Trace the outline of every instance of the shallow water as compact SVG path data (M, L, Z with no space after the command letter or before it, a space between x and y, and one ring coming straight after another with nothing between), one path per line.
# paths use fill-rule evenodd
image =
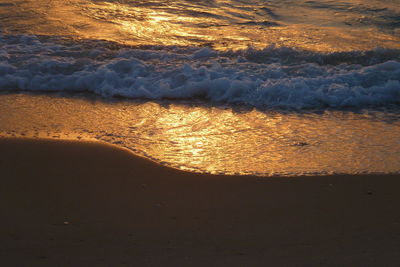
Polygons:
M188 1L178 0L172 1L22 0L16 1L0 0L0 136L16 136L83 139L95 139L125 147L138 154L170 166L191 171L232 174L289 175L344 173L392 173L400 171L399 126L400 82L400 4L399 0L305 1L218 0Z
M0 95L0 137L37 137L41 138L98 140L126 148L137 154L166 165L185 170L209 173L294 176L299 175L323 175L335 173L355 174L360 173L395 173L400 171L400 111L377 111L365 110L357 112L345 111L334 111L312 112L264 111L252 109L208 106L203 103L150 102L114 101L84 96L77 97L16 94Z

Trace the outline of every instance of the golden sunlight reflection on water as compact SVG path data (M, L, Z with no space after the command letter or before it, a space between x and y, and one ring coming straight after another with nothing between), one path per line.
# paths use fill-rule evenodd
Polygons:
M243 3L238 6L234 6L228 1L218 1L218 6L211 6L206 10L204 6L199 7L195 3L190 4L186 1L160 1L160 7L156 8L145 4L135 5L122 2L110 2L78 0L55 0L51 1L41 0L36 1L30 0L17 3L6 13L2 22L5 32L14 32L48 35L59 35L90 39L103 39L131 45L168 45L199 46L210 45L219 50L234 49L241 49L250 46L262 48L272 44L280 46L286 46L319 51L343 51L372 49L376 47L399 48L399 36L386 33L374 27L350 27L343 22L354 19L348 17L357 15L347 12L327 14L325 9L308 9L304 10L298 7L285 6L280 12L279 16L281 20L277 21L275 16L262 13L266 9L264 5L247 5ZM327 23L326 16L338 19ZM16 17L23 17L22 21Z
M166 165L190 171L231 174L282 175L382 172L386 173L399 172L400 148L400 128L399 115L393 115L376 112L366 112L358 113L339 111L331 111L322 113L266 112L254 110L234 110L228 108L199 105L160 104L152 102L140 103L129 101L110 101L81 99L77 98L25 95L0 95L0 136L17 136L47 138L99 140L127 148L136 153Z

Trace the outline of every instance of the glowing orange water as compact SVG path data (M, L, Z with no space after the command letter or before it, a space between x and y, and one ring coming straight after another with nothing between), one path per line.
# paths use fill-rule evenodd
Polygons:
M138 154L164 164L185 170L200 172L234 174L285 175L374 172L392 173L400 171L399 161L400 155L400 120L381 120L386 114L380 112L364 113L340 112L326 112L325 114L264 112L253 110L235 111L229 108L207 107L202 105L194 106L172 104L167 106L152 102L140 103L129 101L105 101L98 99L61 98L49 96L11 95L0 95L0 136L8 136L73 139L99 140L127 148Z
M281 12L279 21L261 12L267 7L261 4L247 5L243 3L239 6L232 5L231 1L213 1L213 5L206 9L186 1L160 1L160 8L149 7L144 4L140 5L126 4L130 1L111 1L107 2L78 0L31 0L17 3L2 12L4 17L9 19L3 19L4 31L12 33L18 31L26 33L49 35L64 35L76 38L103 39L131 45L182 45L196 46L210 45L219 50L243 48L250 46L261 48L272 44L321 51L336 51L365 50L377 47L399 48L400 32L390 34L373 27L353 27L346 25L343 21L356 21L369 19L364 17L358 17L349 11L340 13L321 9L302 9L296 6L287 5Z
M343 112L327 112L323 115L294 113L267 113L254 110L236 111L217 107L195 106L174 104L168 107L152 102L141 103L117 101L113 102L46 96L12 95L0 95L0 135L60 138L79 138L96 139L126 147L137 153L168 165L187 170L213 173L270 174L295 175L313 173L399 172L400 130L398 119L393 122L386 122L369 115ZM220 50L243 48L249 46L264 47L270 44L321 51L346 51L370 49L380 46L390 48L400 48L400 37L395 28L392 33L384 32L374 27L349 27L339 22L349 20L346 12L331 14L324 9L304 10L288 6L280 15L282 19L264 18L266 14L256 15L266 7L242 4L241 14L237 15L237 8L230 5L230 1L210 1L218 4L216 8L201 9L187 1L158 1L164 7L159 9L123 3L130 1L109 2L78 0L28 0L6 5L0 12L0 21L4 32L9 34L26 33L89 39L103 39L131 45L158 45L211 46ZM338 16L334 23L325 21L324 16ZM186 7L186 12L180 13L174 4ZM0 0L1 4L9 0Z

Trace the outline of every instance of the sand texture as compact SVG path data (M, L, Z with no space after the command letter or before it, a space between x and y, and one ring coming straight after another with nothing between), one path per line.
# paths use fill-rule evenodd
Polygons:
M400 214L398 206L400 202L400 179L399 175L342 176L278 178L203 175L183 172L161 166L114 147L95 143L18 139L0 139L0 266L400 266Z

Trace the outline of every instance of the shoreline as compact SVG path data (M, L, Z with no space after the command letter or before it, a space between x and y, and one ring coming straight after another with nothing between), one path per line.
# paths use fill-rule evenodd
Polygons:
M0 224L0 263L6 266L178 266L350 266L395 266L400 260L398 249L400 242L400 215L396 206L399 200L400 175L345 175L290 177L227 176L191 173L169 168L139 157L126 150L102 143L40 139L0 138L0 168L2 185L0 189L0 212L5 215Z

